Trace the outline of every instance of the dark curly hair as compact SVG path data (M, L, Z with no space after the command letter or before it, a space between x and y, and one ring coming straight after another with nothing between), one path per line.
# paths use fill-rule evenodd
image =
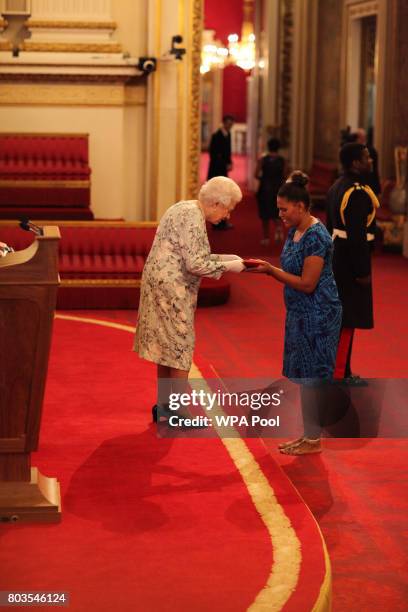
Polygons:
M309 181L309 177L304 173L298 170L292 172L287 180L280 188L277 196L285 198L289 201L297 203L303 202L307 211L311 206L309 191L305 188Z

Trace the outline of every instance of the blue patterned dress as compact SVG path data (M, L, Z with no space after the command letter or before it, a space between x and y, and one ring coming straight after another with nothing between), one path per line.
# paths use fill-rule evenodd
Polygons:
M313 384L323 380L332 381L340 330L342 310L332 270L332 258L333 246L331 237L322 223L318 222L307 229L298 242L293 241L295 228L290 228L281 256L281 265L283 270L294 275L301 276L305 258L309 256L318 256L324 259L324 263L320 278L314 291L309 294L285 286L284 295L287 312L286 316L283 375L302 384Z

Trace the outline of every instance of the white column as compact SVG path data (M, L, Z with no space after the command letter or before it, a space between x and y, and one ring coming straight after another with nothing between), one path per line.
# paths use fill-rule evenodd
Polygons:
M159 219L167 208L178 200L197 196L197 174L200 143L200 126L199 122L200 92L199 58L200 42L196 36L201 34L202 20L202 5L200 0L150 0L148 7L148 55L158 58L157 71L148 77L146 167L146 219ZM183 36L182 48L186 46L187 52L179 62L167 54L170 49L172 36L178 34Z

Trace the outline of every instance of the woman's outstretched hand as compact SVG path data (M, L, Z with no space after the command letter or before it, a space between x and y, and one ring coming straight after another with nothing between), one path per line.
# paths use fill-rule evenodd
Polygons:
M257 259L244 259L243 262L245 266L247 272L256 273L260 273L271 274L273 267L271 264L263 260Z

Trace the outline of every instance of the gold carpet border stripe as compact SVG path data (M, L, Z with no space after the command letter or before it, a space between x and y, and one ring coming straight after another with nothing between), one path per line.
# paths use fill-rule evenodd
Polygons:
M321 538L325 564L325 576L320 589L319 595L311 612L331 612L332 594L332 577L330 557L329 556L324 538L319 526L313 514L311 513Z
M56 314L54 318L58 319L88 323L99 325L133 333L136 331L136 327L132 326L104 320L70 315Z
M302 496L292 483L293 488L295 488L297 494L304 504L311 518L314 522L321 539L325 565L325 576L321 585L318 597L311 611L312 612L331 612L332 594L332 575L330 558L328 552L324 538L319 525L315 517ZM279 469L284 477L287 478L282 466L278 464Z
M253 612L277 612L283 608L296 588L298 582L302 559L301 550L301 544L291 523L277 499L271 484L265 476L256 460L247 446L234 428L231 438L220 438L241 476L247 488L252 501L268 532L271 542L273 553L273 563L266 583L247 610ZM205 379L197 366L193 364L190 373L191 379ZM220 407L214 406L212 414L224 414Z
M253 503L268 531L271 541L274 560L267 582L248 609L252 612L264 611L277 612L282 609L295 589L298 582L301 564L301 544L291 523L275 496L272 486L263 473L259 465L242 438L237 438L237 433L234 429L235 438L220 438L241 476L247 488ZM317 600L311 612L328 612L331 607L331 569L329 555L320 529L307 504L305 504L316 524L322 543L324 553L326 572ZM134 333L137 327L99 319L70 315L56 314L55 318L64 320L84 322L129 332ZM190 378L204 380L202 373L197 366L193 363L190 373ZM218 407L219 415L224 412Z

